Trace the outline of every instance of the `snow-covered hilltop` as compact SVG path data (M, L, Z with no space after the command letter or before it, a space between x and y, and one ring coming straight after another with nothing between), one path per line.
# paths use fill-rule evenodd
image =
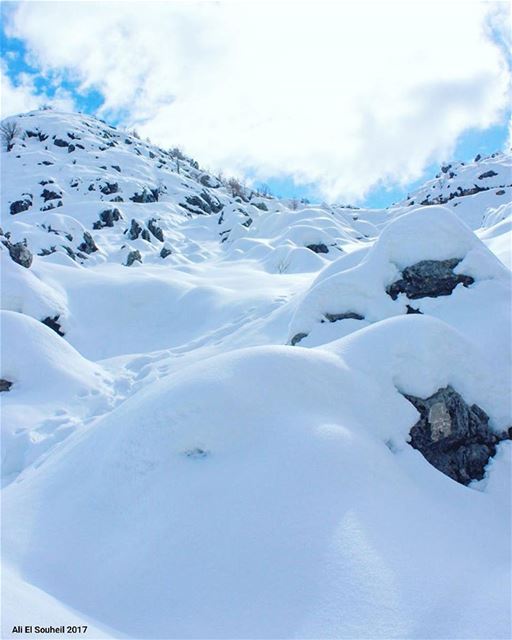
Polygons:
M89 637L170 638L363 638L507 638L510 633L511 274L512 174L509 153L442 166L439 176L385 211L277 199L214 175L176 149L167 151L88 116L39 110L12 118L16 135L3 152L0 251L2 266L1 359L4 604L2 637L24 637L11 631L15 625L89 625Z

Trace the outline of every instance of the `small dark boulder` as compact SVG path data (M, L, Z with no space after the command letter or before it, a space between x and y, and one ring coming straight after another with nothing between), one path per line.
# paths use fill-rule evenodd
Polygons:
M347 319L364 320L364 316L354 312L346 312L342 313L336 314L329 313L325 313L324 316L326 320L332 323L342 320Z
M318 244L314 244L306 245L306 248L317 254L325 254L329 253L329 249L328 248L324 243L320 243Z
M132 240L136 240L139 236L142 230L142 226L141 225L137 220L133 219L131 221L130 228L124 233L127 233L129 239Z
M478 176L478 178L479 180L493 177L498 175L498 173L493 170L489 170Z
M160 257L164 259L170 255L172 254L172 250L164 246L161 250L160 253Z
M161 228L157 223L157 220L154 218L152 218L148 221L147 226L149 230L159 241L163 242L164 240L164 236L163 232Z
M120 212L116 207L111 209L107 209L103 211L99 214L99 221L93 222L93 229L97 230L106 227L113 227L115 222L121 220L122 216Z
M290 342L291 346L295 346L296 345L305 338L306 338L308 334L306 333L300 332L293 336Z
M119 187L117 183L112 183L107 182L99 188L102 194L109 195L119 192Z
M402 272L402 278L396 281L387 287L386 291L395 301L400 293L405 293L409 299L417 299L425 297L436 297L450 295L455 287L461 283L466 287L474 283L474 278L461 274L454 274L453 269L462 261L458 259L450 259L441 261L425 260L405 268Z
M62 199L62 194L59 194L53 191L49 190L45 188L41 194L41 196L45 202L53 200L57 200Z
M141 193L136 193L129 199L136 203L148 203L157 202L159 198L159 194L158 189L149 189L145 187Z
M142 257L139 250L133 250L129 252L125 266L130 266L136 261L142 263Z
M60 316L58 314L52 317L49 316L40 321L51 329L55 331L59 336L63 337L66 334L62 330L62 328L59 322Z
M8 392L12 386L12 382L2 378L0 378L0 392Z
M27 246L26 240L22 242L12 243L7 239L6 240L2 240L2 244L7 248L10 256L12 260L21 266L26 268L30 268L33 260L33 256L31 252Z
M83 242L78 246L78 250L86 254L91 254L99 250L92 237L92 236L89 232L85 231L83 235Z
M485 467L496 452L496 446L501 440L512 439L512 428L497 435L489 426L489 416L476 404L469 406L460 395L450 386L446 386L426 399L404 394L405 398L414 405L420 414L420 418L410 431L410 445L420 451L427 461L443 473L461 484L467 485L473 480L480 480L484 477Z
M69 143L67 141L57 138L54 141L54 145L60 147L68 147L69 145Z
M27 196L19 200L15 201L10 204L10 214L15 215L24 211L28 210L33 204L32 200L32 196L29 194L23 194Z

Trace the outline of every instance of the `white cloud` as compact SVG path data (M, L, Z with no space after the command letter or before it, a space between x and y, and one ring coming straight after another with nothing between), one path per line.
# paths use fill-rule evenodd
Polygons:
M8 75L6 65L2 62L0 69L0 83L2 94L0 104L0 118L4 118L19 113L35 110L45 104L64 111L69 111L74 109L74 103L72 98L67 91L60 88L55 92L54 96L50 97L44 93L38 93L34 83L34 77L26 73L19 74L15 84Z
M243 3L113 3L107 2L27 3L17 6L10 20L10 33L24 39L34 62L44 70L65 70L85 88L97 88L105 97L104 113L123 112L128 123L155 141L168 146L181 145L204 165L237 173L252 172L261 179L289 173L298 182L315 182L328 198L361 198L373 184L405 183L419 175L427 163L449 157L458 136L469 127L485 128L503 118L509 87L509 73L504 52L489 36L489 25L506 31L510 17L501 5L452 2L263 3L247 1Z

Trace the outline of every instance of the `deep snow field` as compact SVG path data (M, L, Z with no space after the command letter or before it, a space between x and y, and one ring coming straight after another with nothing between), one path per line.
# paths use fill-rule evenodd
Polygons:
M2 152L1 251L2 283L0 399L2 403L2 638L35 637L11 631L15 625L89 625L85 638L418 638L496 639L511 637L511 440L511 328L512 162L509 153L443 166L438 177L385 211L296 203L228 185L176 151L165 151L91 117L39 110L15 118L20 132L11 150ZM432 465L412 443L411 429L423 419L429 436L444 445L461 426L449 407L484 424L495 441L484 469L462 484ZM468 443L462 434L456 463L474 469L470 457L483 454L481 438ZM446 388L456 391L452 405L435 403L423 417L417 404Z

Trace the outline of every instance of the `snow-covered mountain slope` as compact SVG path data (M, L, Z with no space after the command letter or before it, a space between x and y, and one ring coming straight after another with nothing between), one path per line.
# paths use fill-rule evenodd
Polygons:
M24 637L11 632L22 616L24 625L89 624L91 637L168 638L448 638L507 638L510 634L511 382L510 155L496 154L467 165L454 164L398 205L384 211L282 201L211 174L177 150L166 151L95 119L78 114L38 111L13 118L19 133L2 158L2 352L1 367L3 502L3 637Z

